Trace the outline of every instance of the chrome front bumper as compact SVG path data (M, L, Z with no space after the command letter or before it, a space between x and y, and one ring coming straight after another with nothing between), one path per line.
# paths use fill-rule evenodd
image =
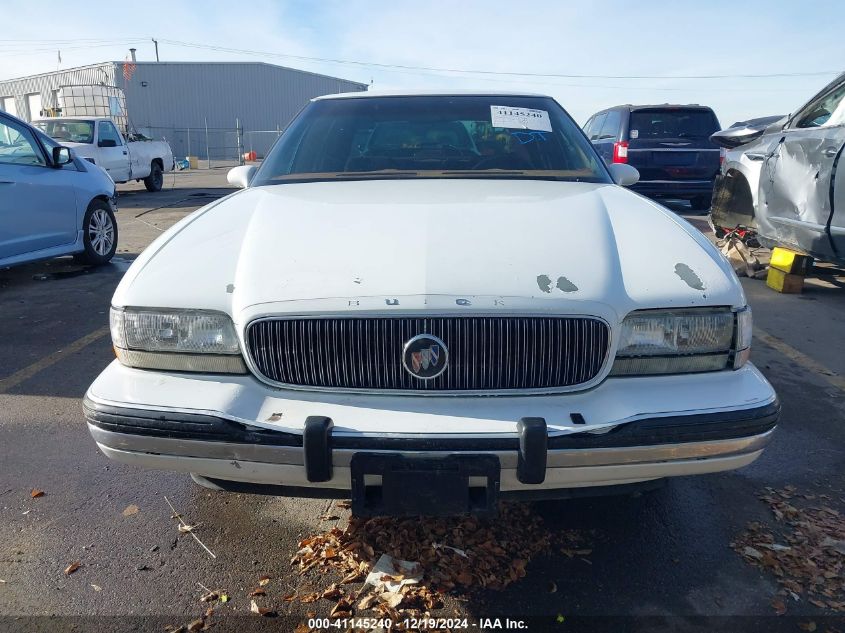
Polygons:
M755 408L728 412L642 419L601 434L587 432L547 438L543 456L525 454L515 423L512 438L416 438L331 436L316 454L328 464L327 478L312 478L305 455L309 448L304 434L270 431L202 414L176 414L164 411L128 409L99 405L87 399L84 406L89 430L103 453L117 461L138 466L198 474L207 480L233 481L272 487L279 495L302 488L314 488L314 496L343 496L349 493L352 483L350 464L354 455L362 453L390 453L413 457L490 454L497 456L500 466L500 491L518 496L520 492L625 484L672 476L709 473L739 468L754 461L771 439L780 409L777 402ZM519 462L540 460L544 461L542 482L526 483Z
M248 375L212 375L132 369L114 362L91 385L83 403L89 429L102 452L114 460L138 466L190 473L203 484L247 492L328 497L350 496L361 485L378 487L385 478L360 464L381 465L392 460L407 470L438 468L438 460L461 469L471 463L486 462L484 481L467 474L472 489L495 483L502 497L570 496L572 490L645 482L666 477L717 472L739 468L756 460L772 437L780 409L772 387L751 363L739 370L674 376L609 378L593 388L571 393L488 397L421 396L311 392L271 388Z

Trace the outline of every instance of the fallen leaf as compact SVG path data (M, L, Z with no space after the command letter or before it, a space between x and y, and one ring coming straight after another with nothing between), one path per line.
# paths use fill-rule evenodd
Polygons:
M320 517L320 520L325 521L338 520L341 518L340 517L336 515L327 514Z
M812 599L807 600L812 604L820 608L827 608L828 605L824 602L820 600L810 598Z
M41 497L45 495L45 492L41 490L37 489L32 489L30 495L31 493L31 498L37 498Z
M351 507L351 502L349 501L343 500L345 501L340 501L335 504L337 508L346 509L350 509Z
M229 596L226 594L221 594L219 599L221 603L227 603L229 599Z
M781 598L777 597L773 599L771 604L775 611L778 616L781 616L785 614L787 610L786 606L784 602Z
M358 581L362 577L363 573L360 569L356 569L351 572L340 581L340 584L347 584L352 583Z
M81 562L77 561L75 562L70 564L64 571L65 575L69 575L77 571L81 566Z
M822 547L830 548L836 551L841 554L845 555L845 541L831 538L832 537L826 537L821 543Z
M204 619L196 619L189 623L187 627L187 631L194 632L202 630L205 624Z
M255 600L252 600L250 604L250 611L261 616L267 617L275 615L275 611L269 608L259 607Z
M300 600L301 603L306 604L316 602L320 597L320 593L312 593L301 597Z
M309 627L307 623L300 623L296 628L294 632L295 633L311 633L312 629Z
M266 576L261 576L258 581L260 586L267 586L271 579L270 576L264 575Z
M97 592L98 592L102 591L102 587L98 585L95 584L91 584L91 587Z
M279 420L283 417L283 413L279 412L277 413L273 413L265 420L268 422L274 422Z
M405 597L403 594L396 592L385 592L377 596L380 600L389 606L394 609L399 606Z
M817 629L817 624L813 621L808 622L802 622L798 623L799 628L810 633L814 633Z
M124 509L122 513L124 517L135 515L139 512L139 508L136 504L131 504Z
M296 595L295 593L291 593L282 597L282 600L286 602L291 602L296 599Z
M181 523L178 526L178 531L181 533L189 533L194 531L198 526L196 525L192 525Z
M260 587L255 589L249 593L249 597L264 596L266 595L266 591L262 588Z
M335 582L322 593L321 598L331 600L337 600L343 596L342 592Z
M361 610L366 610L371 608L378 598L378 595L371 593L359 601L358 608Z
M787 551L791 550L791 547L775 543L770 544L764 543L760 543L759 546L765 548L769 549L773 551Z
M349 617L345 614L351 613L351 604L345 599L340 599L330 613L330 617Z
M760 551L750 546L746 546L743 551L743 554L746 556L757 559L762 559L763 555Z

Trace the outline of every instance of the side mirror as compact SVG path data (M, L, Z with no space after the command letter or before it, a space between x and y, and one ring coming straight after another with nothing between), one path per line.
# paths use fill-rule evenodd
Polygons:
M255 165L245 165L232 168L227 174L227 179L228 183L239 188L247 188L256 170Z
M616 184L627 187L632 185L639 181L640 175L638 170L630 165L623 163L611 163L608 167L612 178Z
M765 127L739 126L740 127L730 128L717 132L710 136L710 140L722 147L728 149L732 149L751 142L761 137L765 131Z
M108 148L117 147L117 142L113 139L102 139L98 141L98 147Z
M63 165L71 163L72 161L71 153L69 148L61 146L52 147L52 162L54 167L60 167Z

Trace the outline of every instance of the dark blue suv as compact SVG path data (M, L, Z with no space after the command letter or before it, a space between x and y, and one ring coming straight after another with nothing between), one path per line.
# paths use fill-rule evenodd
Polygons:
M596 113L585 124L584 131L606 163L619 162L628 163L640 171L640 180L631 189L653 198L689 199L693 209L709 209L715 180L720 166L720 149L708 137L721 128L712 108L698 105L665 105L630 105L616 106Z

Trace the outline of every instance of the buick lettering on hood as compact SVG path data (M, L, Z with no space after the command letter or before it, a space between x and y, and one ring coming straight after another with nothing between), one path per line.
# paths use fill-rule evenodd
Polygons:
M775 428L780 407L774 390L749 360L752 318L742 289L729 264L702 234L668 210L624 188L638 180L637 171L626 164L605 165L569 115L549 96L504 93L354 94L316 98L295 119L259 166L236 167L228 180L242 189L193 213L167 231L137 258L114 293L109 319L116 358L91 385L83 403L89 429L103 454L125 464L190 473L196 482L211 489L293 496L350 498L357 516L494 513L498 500L552 498L646 486L668 477L718 472L747 466L761 455Z

